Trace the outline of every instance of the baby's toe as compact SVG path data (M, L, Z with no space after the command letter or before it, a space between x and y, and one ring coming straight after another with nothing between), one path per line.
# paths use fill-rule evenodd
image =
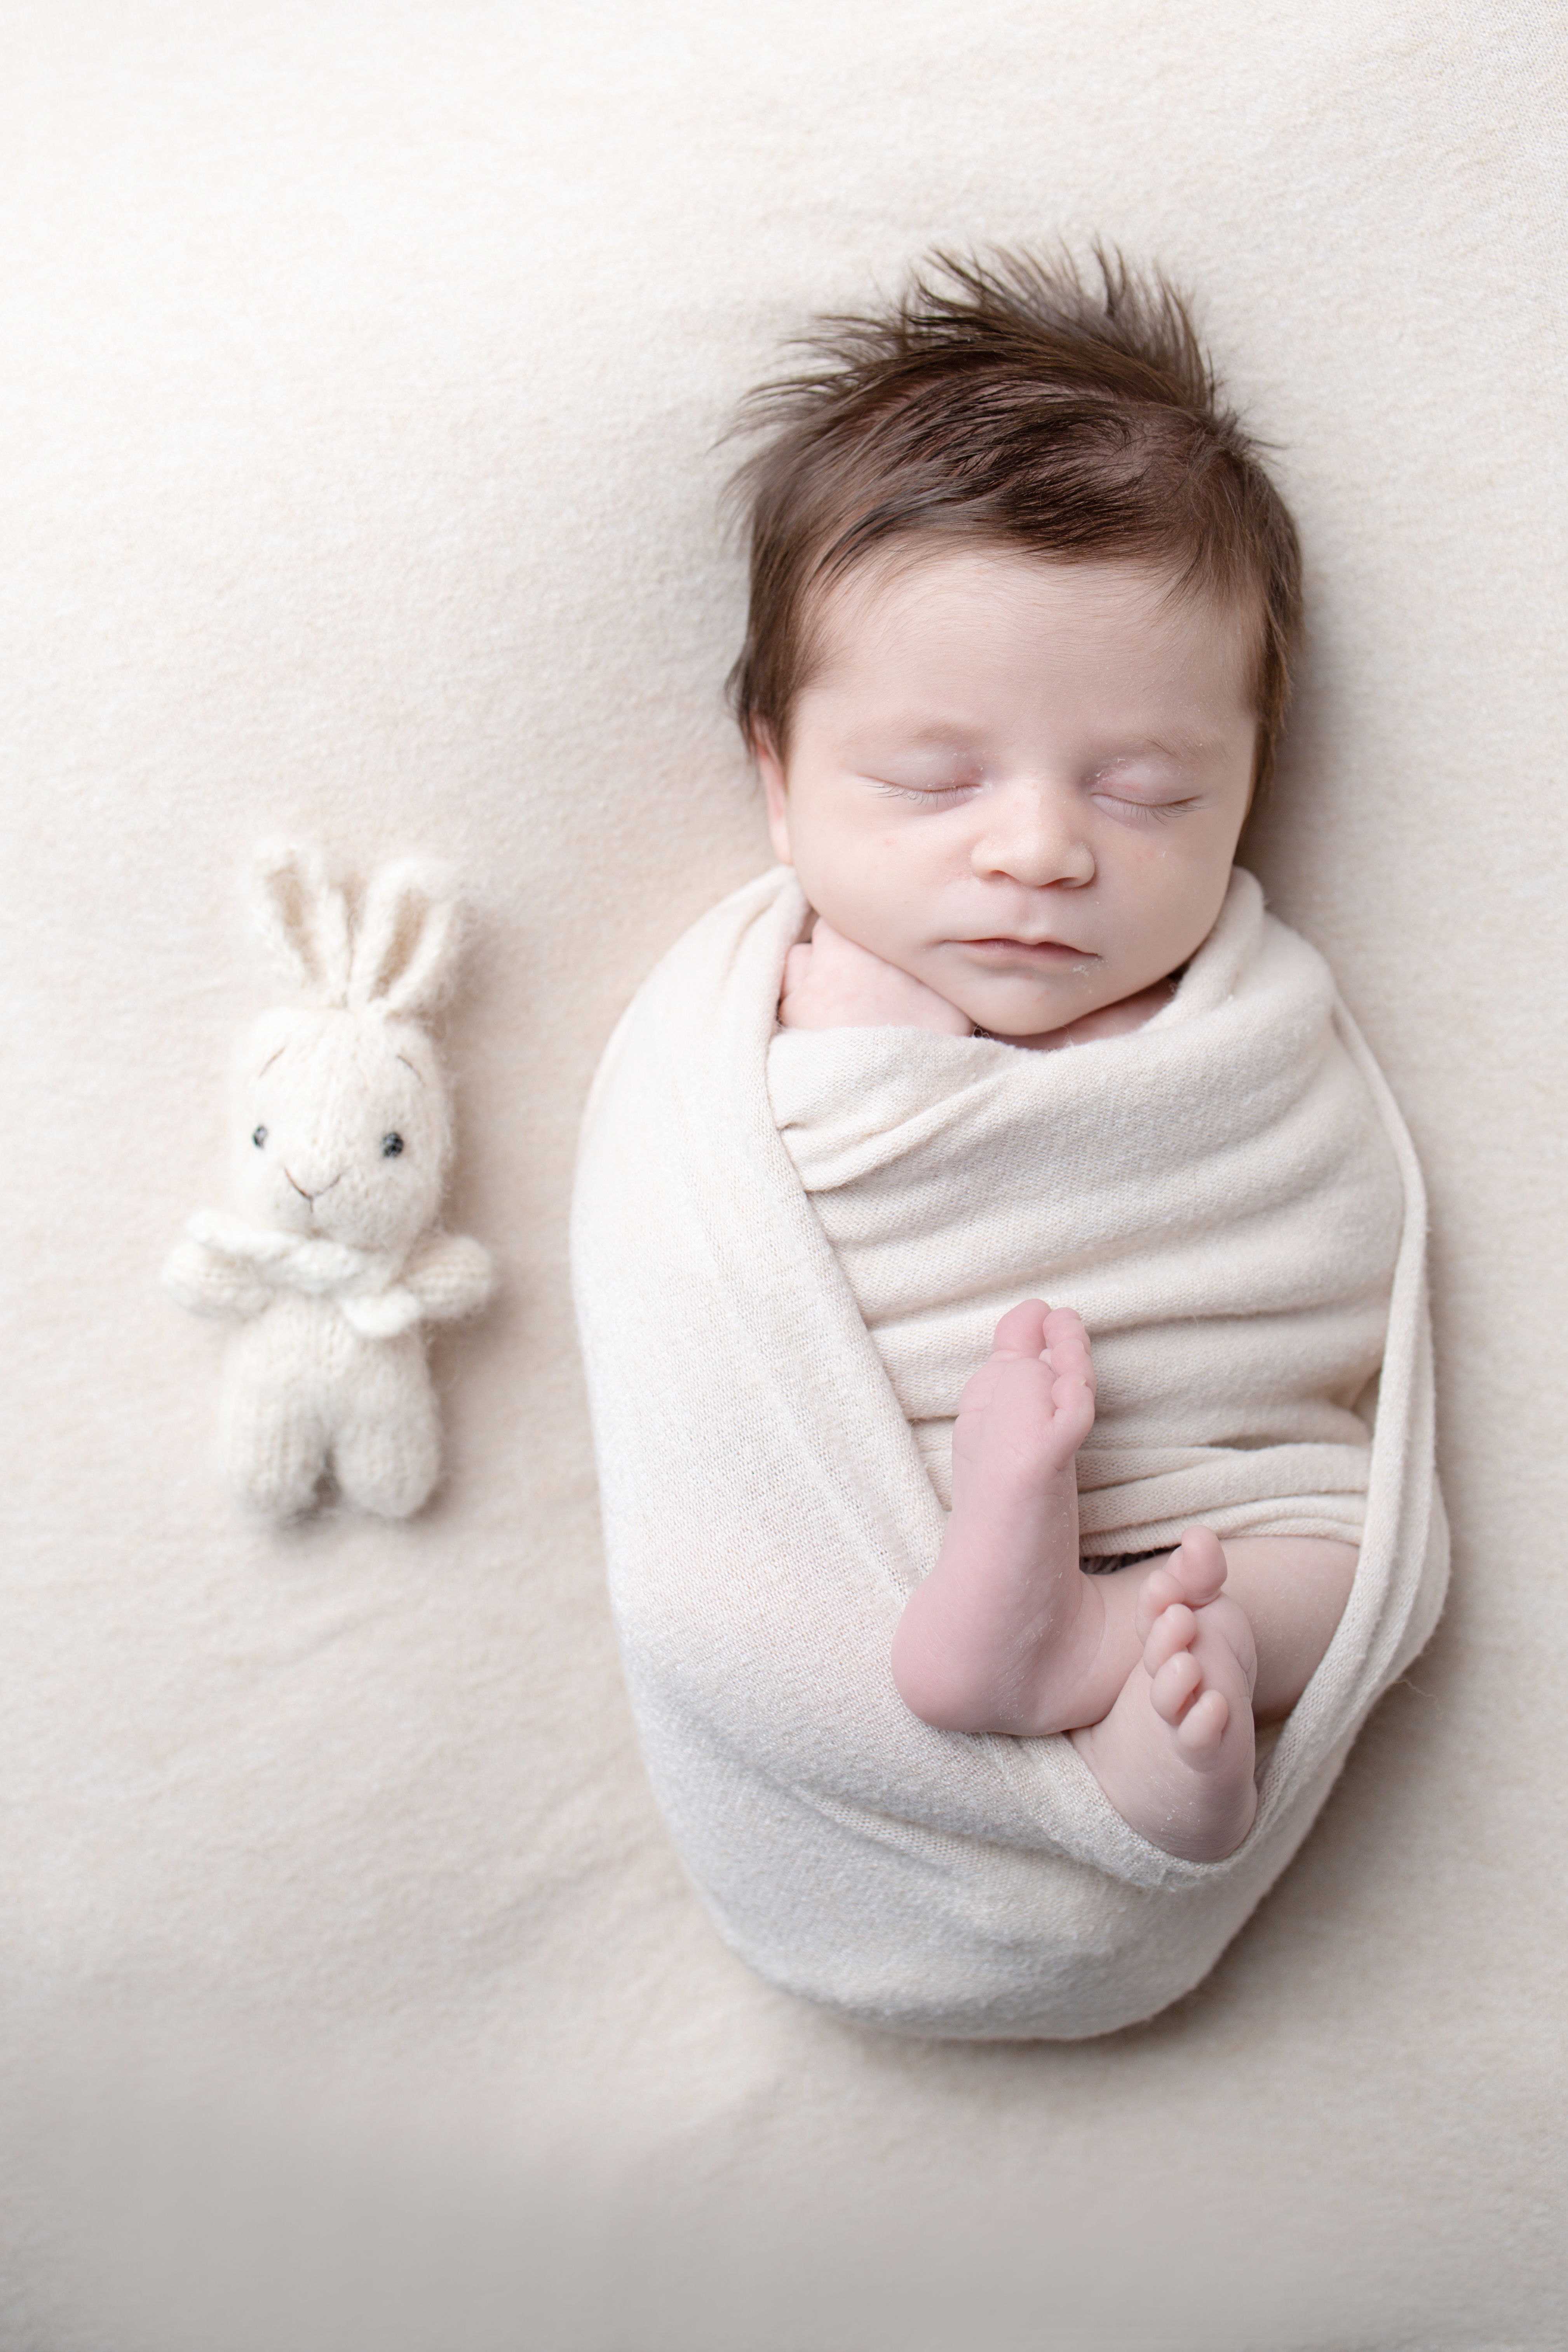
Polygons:
M1156 1713L1168 1724L1177 1725L1203 1684L1202 1670L1189 1650L1183 1650L1168 1660L1152 1678L1150 1685L1151 1701Z
M1084 1379L1093 1388L1092 1353L1087 1331L1075 1309L1056 1309L1044 1316L1042 1343L1053 1373Z
M1175 1727L1175 1735L1182 1747L1191 1754L1198 1755L1217 1748L1229 1724L1230 1709L1225 1694L1211 1686L1194 1700Z
M1178 1579L1164 1565L1152 1570L1137 1593L1135 1611L1135 1629L1140 1641L1147 1641L1161 1614L1174 1605L1187 1606L1187 1597Z
M1075 1451L1086 1441L1094 1423L1095 1400L1091 1383L1075 1372L1052 1378L1050 1398L1054 1436L1058 1445Z
M1172 1658L1191 1647L1198 1633L1198 1620L1193 1610L1177 1600L1156 1615L1145 1641L1142 1664L1152 1677Z
M1037 1361L1045 1348L1045 1328L1050 1318L1049 1311L1042 1300L1029 1298L1016 1306L1002 1318L995 1328L992 1344L992 1355L1026 1357Z
M1223 1588L1227 1572L1223 1548L1214 1531L1204 1527L1187 1529L1168 1567L1178 1585L1184 1599L1195 1608L1214 1600Z

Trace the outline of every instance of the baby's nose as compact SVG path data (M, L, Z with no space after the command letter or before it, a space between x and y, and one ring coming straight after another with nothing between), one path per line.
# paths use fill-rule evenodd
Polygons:
M1045 787L1020 785L996 795L986 814L986 824L975 845L975 870L1005 877L1036 888L1056 884L1080 886L1093 879L1096 861L1082 827L1075 800Z

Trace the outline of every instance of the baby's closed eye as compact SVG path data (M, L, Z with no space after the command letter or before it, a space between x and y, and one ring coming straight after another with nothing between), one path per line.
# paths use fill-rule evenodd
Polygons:
M1175 796L1141 793L1136 792L1097 787L1091 797L1110 814L1134 820L1169 821L1189 813L1202 804L1196 795Z
M868 778L880 793L889 796L920 802L949 802L978 790L985 780L981 775L933 781L903 778L894 774L879 774Z

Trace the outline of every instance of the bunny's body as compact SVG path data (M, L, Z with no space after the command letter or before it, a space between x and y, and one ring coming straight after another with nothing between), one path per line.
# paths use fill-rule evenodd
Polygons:
M439 1430L421 1334L414 1329L387 1339L368 1339L354 1330L332 1302L299 1294L279 1294L230 1343L226 1366L221 1426L225 1474L237 1496L252 1507L283 1517L309 1507L324 1469L331 1467L344 1501L386 1517L402 1517L419 1508L436 1483L439 1464Z
M238 1321L226 1360L221 1427L225 1474L242 1502L276 1517L306 1509L329 1466L344 1501L388 1517L405 1517L426 1502L439 1472L439 1426L425 1358L423 1323L476 1310L490 1291L489 1260L478 1244L436 1229L451 1141L446 1083L428 1034L408 1015L432 1002L452 961L454 903L427 869L411 863L387 869L372 883L351 949L347 908L310 855L278 850L264 857L258 874L263 924L319 1003L310 1009L274 1008L247 1032L236 1062L234 1130L240 1215L199 1213L164 1269L165 1287L191 1311Z

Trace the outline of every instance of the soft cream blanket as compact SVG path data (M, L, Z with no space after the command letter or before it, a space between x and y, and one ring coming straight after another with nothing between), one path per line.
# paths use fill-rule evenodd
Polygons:
M1369 1707L1426 1641L1440 1605L1447 1553L1433 1466L1422 1188L1404 1128L1315 951L1264 913L1258 885L1243 874L1171 1005L1133 1036L1047 1055L902 1030L778 1034L773 1019L783 961L805 916L794 876L779 869L736 893L690 930L643 987L608 1048L585 1121L574 1235L577 1294L600 1459L612 1598L649 1770L676 1842L727 1940L772 1981L859 2018L910 2031L972 2036L1086 2036L1151 2014L1197 1980L1297 1849ZM1363 1558L1332 1646L1261 1769L1258 1823L1235 1856L1203 1865L1164 1855L1120 1821L1065 1738L1025 1741L940 1733L910 1716L891 1685L888 1649L904 1600L939 1549L952 1412L1001 1312L1033 1291L1085 1314L1100 1370L1100 1420L1080 1463L1085 1552L1105 1557L1173 1541L1183 1526L1359 1537ZM1363 1419L1381 1356L1373 1434Z

